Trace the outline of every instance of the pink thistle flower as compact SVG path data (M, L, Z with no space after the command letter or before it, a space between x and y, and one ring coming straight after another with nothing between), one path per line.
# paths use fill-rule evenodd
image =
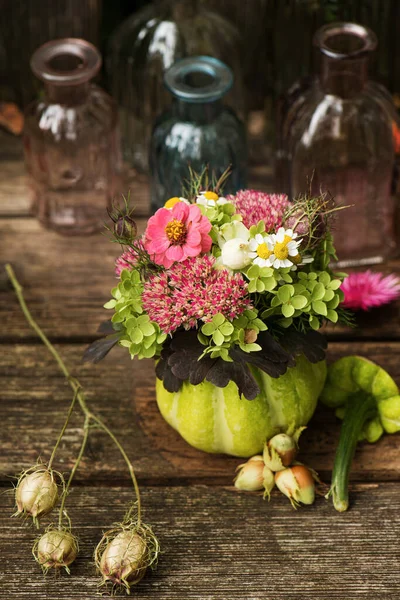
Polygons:
M227 200L233 203L236 207L237 212L242 216L244 225L248 228L253 225L257 225L260 220L265 221L266 232L279 228L282 224L282 219L285 211L290 204L287 195L283 194L270 194L255 190L241 190L234 196L227 196Z
M170 333L182 326L186 329L195 328L198 320L205 322L211 321L213 316L218 313L222 313L228 320L232 320L241 314L245 310L252 307L247 288L247 284L240 273L232 273L225 269L215 269L215 258L209 255L203 255L189 258L181 263L176 263L167 271L151 276L144 286L142 297L143 308L149 316L152 321L157 322L164 333Z
M201 212L200 208L196 205L190 205L180 202L173 206L172 210L161 208L149 220L145 235L145 248L155 263L168 268L175 262L185 261L189 257L194 257L203 252L207 252L211 249L212 241L208 234L211 228L211 223Z
M364 272L352 273L342 282L341 289L345 296L342 306L353 310L368 310L373 307L377 307L391 302L400 296L400 279L394 275L384 276L384 274L368 270Z

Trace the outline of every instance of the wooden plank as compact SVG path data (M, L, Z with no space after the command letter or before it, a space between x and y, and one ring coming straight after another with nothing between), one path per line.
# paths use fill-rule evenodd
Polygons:
M115 285L114 272L114 261L120 250L118 245L111 243L108 236L99 234L87 237L63 237L43 229L34 219L0 219L0 259L2 263L11 261L25 289L26 300L47 334L56 339L86 339L95 337L99 323L108 318L109 313L101 307L109 299L111 288ZM369 339L373 338L400 339L400 300L388 306L358 316L357 329L338 327L329 329L330 337L338 339ZM11 291L1 291L1 279L0 275L0 314L7 314L6 324L1 328L0 339L23 339L31 336L31 330L21 318L20 310ZM400 261L387 264L385 270L400 273ZM146 220L140 217L137 221L140 232L145 230Z
M400 525L400 498L398 484L361 484L352 489L353 506L349 512L339 515L326 500L318 497L314 506L294 511L287 500L275 490L269 504L256 494L237 493L231 488L197 486L142 488L142 497L146 512L145 520L153 526L162 547L158 570L147 575L132 594L143 599L161 598L165 600L309 600L379 599L396 600L400 597L399 547ZM0 542L2 549L0 598L7 600L26 598L33 600L94 600L99 597L92 559L93 548L100 538L102 531L121 518L125 508L132 498L130 490L114 488L75 488L68 499L70 516L80 539L81 554L72 566L70 578L63 572L58 578L48 575L45 579L31 557L31 548L37 532L8 517L12 509L10 497L0 496L1 510Z
M238 458L207 454L192 448L162 419L156 404L154 390L155 375L152 361L131 361L123 348L115 349L100 365L82 365L81 358L84 346L64 344L57 346L74 376L78 377L86 392L89 404L99 413L118 436L135 465L139 478L144 482L189 481L230 484L236 467L243 461ZM70 391L52 358L42 345L9 345L5 344L0 347L0 415L3 426L1 430L0 479L4 480L34 463L40 455L44 461L48 458L62 424L71 396ZM301 439L301 452L298 458L318 470L324 481L329 482L340 426L332 411L321 406ZM353 480L364 481L400 480L400 435L386 435L376 444L360 443L354 462L352 474ZM88 455L77 477L79 481L127 482L127 475L125 465L108 439L100 432L92 431ZM333 360L351 352L363 355L383 365L400 384L399 343L346 344L331 343L328 357ZM59 469L68 471L79 449L82 433L82 417L77 415L73 420L59 451L57 463Z

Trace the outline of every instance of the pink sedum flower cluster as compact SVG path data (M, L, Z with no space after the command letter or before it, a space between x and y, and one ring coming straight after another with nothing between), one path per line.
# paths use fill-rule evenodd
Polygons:
M172 209L160 208L149 220L145 235L144 245L151 258L157 264L169 269L174 262L181 262L190 257L194 257L210 251L212 244L212 238L208 235L211 229L211 223L202 213L198 205L188 205L183 202L177 202Z
M137 261L137 255L136 251L132 248L128 248L116 259L115 264L115 273L118 278L120 277L122 271L125 269L131 270L135 265Z
M380 306L391 302L400 296L400 279L393 275L385 276L381 273L368 270L364 272L352 273L342 282L341 288L345 297L342 306L352 310L368 310L371 308Z
M249 228L253 225L257 225L260 220L264 220L267 232L279 228L282 224L282 219L285 211L290 205L287 195L283 194L271 194L251 189L239 191L235 196L227 196L227 199L235 205L237 212L242 216L244 225Z
M248 296L247 284L240 273L232 273L226 269L216 270L215 265L215 258L209 255L203 255L189 258L181 263L175 263L168 271L153 275L145 284L142 296L143 307L150 319L158 324L164 333L170 333L182 326L186 329L196 327L198 319L204 322L211 321L213 316L220 312L229 320L233 320L247 309L252 308L251 302Z

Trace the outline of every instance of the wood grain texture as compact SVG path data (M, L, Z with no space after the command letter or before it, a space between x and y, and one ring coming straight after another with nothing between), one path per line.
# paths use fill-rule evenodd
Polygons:
M400 596L399 548L400 524L400 498L398 484L363 484L352 487L353 507L348 513L339 515L324 498L318 498L313 506L294 511L284 496L274 490L270 503L263 501L259 494L237 493L233 488L212 488L204 486L142 488L142 498L146 511L145 520L152 525L163 547L158 570L146 576L131 595L142 599L159 598L163 600L296 600L397 600ZM81 554L71 568L71 576L62 573L58 579L51 576L44 578L31 556L31 547L37 534L32 529L9 517L12 499L0 496L1 509L0 543L3 553L0 577L0 598L7 600L28 598L32 600L94 600L99 597L97 590L98 581L91 560L93 549L102 533L113 521L120 520L127 505L133 497L126 488L74 488L68 502L73 525L80 538Z
M229 484L232 480L236 466L244 461L238 458L207 454L192 448L162 419L156 404L154 390L154 369L152 361L131 361L124 349L116 349L98 366L80 364L84 346L65 344L57 347L74 375L78 377L87 393L88 402L117 434L135 465L140 479L146 482L204 482ZM0 415L3 425L1 432L0 477L3 481L23 468L35 463L39 455L46 460L58 435L71 397L70 391L52 358L42 345L0 345ZM302 436L300 459L317 469L325 482L329 480L339 433L340 423L329 409L321 407L317 411L307 430ZM400 480L400 435L386 435L376 444L360 444L354 462L352 474L353 480ZM128 479L124 464L104 433L92 431L88 454L77 476L79 481L126 483ZM400 384L399 344L347 344L331 343L328 359L333 360L349 352L361 354L384 366ZM82 417L77 415L73 418L59 452L57 464L61 470L69 470L78 451L82 434Z

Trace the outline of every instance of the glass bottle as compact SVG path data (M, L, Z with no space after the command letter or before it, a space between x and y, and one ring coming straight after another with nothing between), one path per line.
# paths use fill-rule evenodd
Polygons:
M300 85L292 103L287 110L280 132L283 148L282 152L288 163L288 176L290 191L293 198L311 189L312 193L328 192L333 196L337 206L350 206L336 213L335 242L340 262L344 265L370 264L381 262L392 254L396 244L394 228L394 201L391 195L391 186L395 159L392 129L398 118L389 93L381 86L368 80L367 72L369 55L375 50L377 43L375 34L363 26L351 23L333 23L320 28L315 35L314 42L320 53L320 73L309 87Z
M110 41L106 66L111 85L112 94L119 105L123 152L125 160L132 166L143 172L148 172L148 158L151 133L156 118L170 103L170 97L163 85L163 73L173 65L176 60L189 56L200 55L214 56L229 65L235 74L235 87L228 100L240 115L244 117L244 91L242 82L241 53L241 38L235 26L218 14L203 6L202 0L156 0L151 4L143 8L125 21L116 31Z
M217 178L231 165L232 171L224 188L224 193L233 193L246 187L247 157L245 127L231 108L223 104L222 99L233 84L233 72L222 62L207 55L179 60L165 74L165 85L173 97L172 105L157 121L152 135L150 159L151 183L151 204L153 212L163 206L168 198L181 195L183 184L189 175L188 165L196 172L200 172L208 165L211 174L215 174Z
M32 56L31 65L34 74L44 82L44 95L26 108L24 139L24 146L26 163L34 198L34 206L37 217L46 226L65 234L79 234L90 233L102 229L106 216L106 209L113 197L119 163L119 156L117 136L117 114L112 99L102 90L89 82L100 70L101 56L93 45L81 39L66 38L49 42L40 47Z

